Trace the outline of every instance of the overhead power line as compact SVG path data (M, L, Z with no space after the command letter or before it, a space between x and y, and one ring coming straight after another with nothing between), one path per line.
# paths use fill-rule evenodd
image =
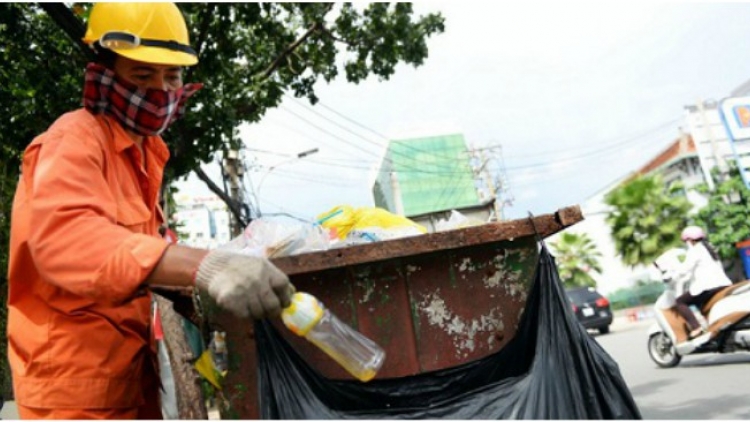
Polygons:
M365 153L376 158L380 158L380 156L367 150L347 139L341 137L314 123L295 112L287 108L282 106L281 109L293 115L309 125L345 143L352 146ZM450 173L455 174L455 172L447 172L440 170L431 170L423 169L407 164L402 163L398 166L402 170L408 170L415 173L436 174L443 174ZM416 164L423 164L427 166L434 167L436 163L428 162L421 162L413 157L402 153L398 153ZM382 159L392 165L393 163L391 159L386 156ZM442 150L438 150L434 152L439 152Z
M604 147L589 151L579 154L549 161L545 161L533 163L507 167L508 170L515 170L546 166L553 164L557 164L564 162L576 161L585 158L589 158L596 155L619 151L620 148L627 145L631 145L636 142L639 143L652 140L652 138L645 138L645 136L651 135L665 129L668 125L673 124L678 120L676 119L662 124L647 131L612 144L609 144ZM674 140L671 138L670 142Z
M544 168L556 164L561 164L596 158L600 165L603 157L613 155L628 146L639 146L644 143L653 140L649 136L677 123L680 119L673 119L626 137L606 142L590 142L589 147L585 146L555 150L539 151L529 154L518 155L514 157L539 157L553 155L570 154L573 150L578 153L560 158L507 166L503 158L500 171L515 170L532 170L539 169L538 174L548 173ZM286 111L326 135L336 140L351 146L369 157L380 158L379 154L365 148L363 144L354 142L351 138L335 134L322 125L317 123L286 107L281 107ZM292 99L320 119L373 146L384 148L382 144L362 135L312 108ZM351 118L323 103L318 101L317 105L354 126L387 141L388 137L380 132ZM357 163L364 163L359 156L356 161L348 160L342 163L335 160L325 160L320 158L308 160L314 164L359 169L371 171L371 167ZM437 170L431 170L415 167L420 162L415 162L409 154L404 154L412 160L412 165L399 169L403 172L415 172L445 175L458 174L465 174L465 171L456 171L452 169ZM459 187L457 183L448 183L437 197L438 201L455 196ZM511 184L507 182L509 178L505 176L502 186L503 193L510 194ZM412 151L422 153L431 153L420 149L406 145ZM526 182L516 187L525 187L533 185L537 182ZM567 170L581 173L581 168ZM389 162L389 157L385 156L382 161ZM308 132L301 134L311 139ZM493 145L488 148L496 148L500 145ZM306 178L300 172L299 178ZM385 173L381 166L380 173ZM327 183L319 179L319 183ZM597 147L591 149L592 144ZM296 129L286 127L291 130Z
M625 143L632 139L637 138L655 133L679 122L681 118L676 118L644 130L637 132L631 135L626 135L624 139L620 140L621 138L619 137L612 139L612 145L608 142L601 142L600 144L613 146L614 145ZM541 156L546 155L557 155L581 149L588 149L591 143L587 141L586 145L573 148L568 148L552 150L543 150L541 151L535 150L534 153L527 154L509 155L509 158L524 158Z
M339 116L343 117L348 121L375 134L386 142L386 146L371 140L331 119L309 106L297 100L293 97L286 95L296 103L309 110L309 111L340 128L360 138L367 142L380 148L387 148L387 143L394 139L381 134L374 130L343 116L341 113L335 113ZM429 155L448 160L455 159L451 156L446 156L439 154L439 151L433 150L425 150L417 147L406 142L401 144L407 149L415 153L416 155L421 154ZM415 160L419 165L419 160L412 156L395 150L394 153L410 160ZM333 110L329 107L325 107L329 110ZM424 163L428 164L432 163Z
M592 157L601 154L605 154L611 152L615 149L633 142L640 138L650 135L659 131L678 122L680 119L672 119L672 120L662 123L654 127L627 137L624 139L619 139L612 143L598 142L603 147L593 150L589 150L577 155L569 156L551 161L544 161L507 167L504 170L510 170L527 169L537 167L543 167L564 162L570 162ZM385 135L337 111L321 102L318 102L319 105L345 120L382 138L387 139ZM573 150L569 148L565 150L543 151L535 155L542 155L553 154L558 155L562 153L567 153ZM423 172L423 170L411 168L412 171ZM332 121L328 117L323 117L326 121ZM320 113L315 112L319 117ZM527 156L534 156L533 153ZM340 127L341 125L335 124Z

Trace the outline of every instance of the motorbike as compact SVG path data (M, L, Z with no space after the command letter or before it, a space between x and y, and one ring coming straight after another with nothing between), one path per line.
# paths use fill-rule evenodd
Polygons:
M739 351L750 351L750 279L726 287L717 293L700 309L691 308L706 332L694 338L689 338L689 329L687 324L674 307L675 300L687 287L683 281L677 279L673 275L684 253L684 249L673 249L662 254L654 263L667 287L654 304L655 323L649 328L648 351L651 358L659 367L668 368L677 366L685 355L705 353L729 353Z

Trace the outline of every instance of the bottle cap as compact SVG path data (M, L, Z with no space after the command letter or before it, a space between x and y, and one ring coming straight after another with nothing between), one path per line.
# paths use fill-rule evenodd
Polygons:
M313 296L307 293L299 292L293 293L291 305L286 308L282 311L282 319L284 323L291 331L300 336L304 336L322 318L324 311L321 303Z

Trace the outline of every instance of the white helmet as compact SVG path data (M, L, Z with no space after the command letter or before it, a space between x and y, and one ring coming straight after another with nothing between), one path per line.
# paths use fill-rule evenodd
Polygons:
M705 234L702 228L697 226L688 226L682 231L681 238L683 241L692 240L697 241L701 240L705 238Z

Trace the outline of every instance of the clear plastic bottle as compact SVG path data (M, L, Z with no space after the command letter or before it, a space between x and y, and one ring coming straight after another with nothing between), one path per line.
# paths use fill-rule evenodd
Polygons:
M335 315L325 308L319 300L307 293L297 292L292 296L292 304L283 311L282 320L289 329L296 334L304 337L323 351L338 363L352 375L363 382L372 380L382 365L385 357L385 352L374 342L338 319Z

